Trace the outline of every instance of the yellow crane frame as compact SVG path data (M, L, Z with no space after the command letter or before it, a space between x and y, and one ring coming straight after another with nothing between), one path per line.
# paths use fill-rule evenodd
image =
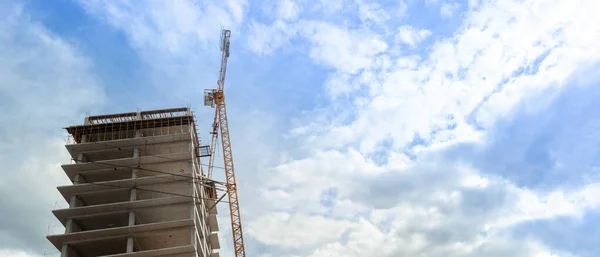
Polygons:
M226 111L225 96L223 91L225 80L227 61L229 54L230 38L231 30L222 30L221 37L221 50L222 54L219 78L217 82L217 89L205 90L205 105L209 105L215 107L215 114L212 129L212 138L207 176L211 179L214 166L214 154L219 132L220 131L226 181L226 189L228 197L232 230L234 251L236 257L245 257L245 252L239 203L232 151Z

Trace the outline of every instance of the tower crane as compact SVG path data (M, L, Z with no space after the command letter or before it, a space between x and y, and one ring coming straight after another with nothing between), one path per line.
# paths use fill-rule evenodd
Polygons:
M237 189L231 145L226 112L224 89L227 62L229 55L230 40L231 30L221 30L221 63L219 76L216 89L205 89L204 94L204 105L215 108L215 114L211 132L212 136L207 176L211 178L214 165L214 155L219 133L220 131L226 182L225 184L228 197L233 238L233 244L236 257L245 257L245 252Z

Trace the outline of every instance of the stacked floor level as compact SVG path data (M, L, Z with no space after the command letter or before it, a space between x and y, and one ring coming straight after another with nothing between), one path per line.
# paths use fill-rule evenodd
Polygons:
M86 117L83 125L66 127L71 139L66 147L73 160L71 164L64 164L62 168L73 184L57 188L69 204L69 208L53 210L54 215L65 227L64 234L48 235L48 240L61 252L61 257L86 257L90 256L135 257L165 256L180 257L194 256L219 257L219 247L214 184L203 176L200 160L200 150L193 113L189 108L170 109Z

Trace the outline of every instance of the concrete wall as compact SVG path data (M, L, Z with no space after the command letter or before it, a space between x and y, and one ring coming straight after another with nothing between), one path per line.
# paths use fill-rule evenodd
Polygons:
M155 198L168 197L183 195L191 196L189 185L191 182L186 181L178 182L169 182L169 180L165 180L166 183L160 184L147 185L139 186L140 189L137 191L138 200L143 200Z
M192 170L193 170L192 166L191 161L181 161L175 162L171 161L166 163L148 164L143 166L144 169L139 170L139 176L149 176L164 175L160 173L169 173L190 176L193 174ZM143 170L147 168L149 170ZM157 170L159 172L153 172ZM164 160L167 161L169 160Z
M95 256L104 251L115 253L130 253L179 246L191 245L195 243L196 228L201 229L203 249L207 249L207 230L205 209L201 203L197 209L193 202L203 201L203 190L198 191L201 195L188 203L171 204L140 208L125 207L133 204L109 205L120 202L147 200L170 197L195 197L193 182L193 163L195 159L192 140L180 141L188 136L181 136L181 133L190 133L192 126L178 126L104 133L92 133L81 136L83 142L94 142L94 144L79 144L76 150L70 150L79 165L83 165L87 162L100 162L108 167L99 172L97 168L81 171L79 178L83 178L79 187L70 189L78 195L72 199L72 208L84 208L91 205L104 205L111 210L111 214L103 215L74 216L67 218L68 228L65 235L49 236L51 242L63 250L63 257L78 257L78 252L82 256ZM122 181L117 184L124 188L110 188L98 190L99 186L92 183L127 179L138 178L140 182L136 188ZM127 227L123 235L109 236L118 239L118 243L108 241L103 234L118 233L108 229L116 227ZM162 162L153 164L146 164L142 161L138 165L130 165L131 159L139 156L144 161L143 157L166 156L149 160ZM182 224L192 219L197 220L197 226L177 228L169 222ZM175 161L168 158L167 154L178 154L181 159L183 154L190 154L188 159ZM128 163L128 167L110 167L111 160L115 163ZM194 253L178 255L173 257L194 256ZM105 144L106 148L99 148L97 144ZM142 232L129 232L142 228ZM164 142L159 144L139 142L152 142ZM89 191L81 193L88 185ZM80 233L85 235L80 238L75 237ZM79 166L78 172L87 166ZM172 228L158 229L166 225ZM165 178L166 173L175 175ZM142 181L152 181L151 185ZM149 178L155 176L163 176L159 178ZM110 146L116 143L118 147Z
M141 222L141 224L145 224L161 222L180 220L187 219L191 219L190 210L193 207L189 204L178 204L176 205L167 205L154 207L150 208L146 208L135 211L136 216Z
M136 237L136 240L140 250L150 250L171 247L188 245L192 244L190 235L192 231L189 227L184 229L178 229L166 230Z

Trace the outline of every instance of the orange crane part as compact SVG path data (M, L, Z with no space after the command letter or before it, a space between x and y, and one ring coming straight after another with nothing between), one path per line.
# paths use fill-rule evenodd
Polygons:
M245 257L245 252L240 211L234 167L232 151L226 111L225 96L223 91L225 80L227 61L229 54L230 38L231 30L222 30L221 37L221 45L222 57L219 78L217 82L217 89L212 89L206 90L204 95L205 105L209 105L216 108L212 131L211 152L208 170L209 179L212 175L215 148L218 135L220 131L223 155L225 175L226 179L226 189L229 201L231 224L232 228L234 252L236 257Z

